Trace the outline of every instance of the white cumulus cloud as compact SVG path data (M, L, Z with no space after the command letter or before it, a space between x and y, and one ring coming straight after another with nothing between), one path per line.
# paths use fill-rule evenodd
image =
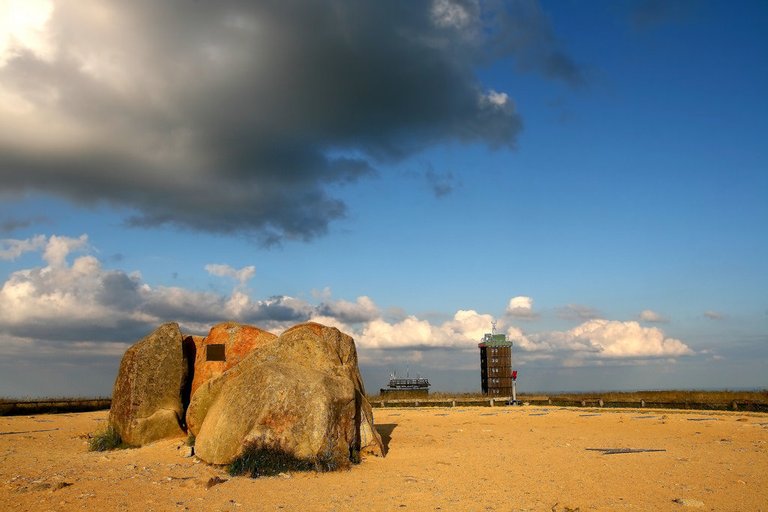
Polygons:
M433 325L428 321L411 315L400 321L391 323L379 318L368 323L363 329L360 335L359 344L366 348L414 348L418 347L429 348L471 348L479 342L485 332L489 332L493 319L491 315L477 313L473 310L458 310L452 319L439 325Z
M238 282L240 286L243 286L255 276L255 272L256 270L254 266L248 266L238 269L226 264L207 264L204 269L210 274L219 277L229 277Z
M663 315L659 313L649 309L645 309L638 315L640 320L647 322L656 323L663 323L668 322L668 318Z
M533 343L527 348L533 350L576 352L587 358L631 358L679 356L693 354L692 350L680 340L666 337L662 330L656 327L644 327L635 321L622 321L594 319L583 323L567 331L558 331L536 335Z
M438 26L443 27L450 27L460 29L465 28L473 22L473 16L463 4L449 0L434 0L432 3L431 14L433 22Z
M0 240L0 260L14 260L25 253L39 250L45 246L47 242L45 235L38 235L31 238L19 240L20 239L6 239Z
M73 238L53 235L49 238L43 254L43 259L52 267L61 267L65 265L67 257L70 253L87 247L88 236L84 234L77 238Z
M509 300L506 310L507 315L518 318L525 319L531 319L537 317L537 315L533 310L533 298L526 296L516 296Z
M3 0L0 4L0 66L4 65L9 59L22 51L30 51L35 54L47 57L52 51L50 38L45 30L45 26L51 14L53 7L51 0Z
M47 239L42 250L46 266L21 270L11 273L0 289L0 309L3 313L0 323L0 329L18 336L40 337L46 339L67 339L73 335L72 330L78 331L88 340L100 331L143 321L141 313L130 307L131 297L137 293L137 277L118 272L104 270L98 260L90 255L78 256L70 265L67 260L70 252L87 247L87 236L72 238L52 235Z
M502 92L498 92L494 90L490 90L488 94L487 93L487 98L489 102L497 106L501 107L507 104L509 97L507 93Z

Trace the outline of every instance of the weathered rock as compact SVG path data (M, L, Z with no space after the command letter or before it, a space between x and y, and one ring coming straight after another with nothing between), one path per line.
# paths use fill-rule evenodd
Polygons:
M206 337L196 344L196 354L194 362L194 377L191 384L190 397L194 395L197 389L205 382L219 375L236 365L253 350L264 345L275 341L278 336L253 326L230 322L218 324L212 328Z
M289 329L274 342L251 352L237 365L200 386L192 398L187 414L187 422L191 431L196 437L195 454L207 463L228 464L249 444L279 449L297 458L319 462L335 467L347 465L361 452L383 455L381 439L373 427L372 414L359 372L355 347L352 338L336 329L309 322Z
M166 323L128 349L122 359L114 387L109 418L109 423L127 444L139 446L164 438L183 436L184 407L182 401L182 394L188 375L188 365L183 347L183 339L177 323Z
M344 372L354 385L359 406L359 417L357 421L359 425L360 447L361 452L379 456L384 456L384 450L381 438L375 429L372 409L366 397L364 385L359 369L355 344L353 339L349 335L342 333L337 329L310 322L292 327L283 333L280 337L282 344L291 346L295 357L305 361L314 368L321 369L327 372Z

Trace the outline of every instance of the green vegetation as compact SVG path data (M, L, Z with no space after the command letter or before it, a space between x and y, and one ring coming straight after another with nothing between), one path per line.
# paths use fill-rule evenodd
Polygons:
M194 434L190 433L189 432L188 437L186 443L186 445L190 447L194 447L195 445L196 437Z
M102 397L98 398L68 398L50 397L30 399L16 399L4 397L0 399L0 416L40 414L65 413L74 412L83 412L110 409L111 399Z
M90 451L97 451L99 452L120 449L130 448L130 446L124 443L119 435L110 424L105 430L95 433L88 441Z
M329 453L314 460L299 459L278 448L264 446L260 443L251 443L244 450L228 467L228 473L232 476L248 476L252 478L257 478L263 476L274 476L284 472L297 471L310 471L327 472L348 467L349 462L335 460Z
M768 389L755 391L735 391L725 390L713 391L691 390L659 390L637 391L608 391L546 394L540 393L518 393L517 398L521 401L539 401L543 400L562 401L571 401L594 400L602 399L606 402L633 402L676 403L683 404L687 403L718 404L735 402L747 402L759 404L768 404ZM459 401L486 400L491 397L480 393L456 393L434 392L425 397L403 397L411 400L428 401L436 401L455 400ZM368 397L368 401L375 401L390 400L396 398L389 395L373 395Z
M405 399L415 401L442 401L461 400L465 401L470 400L487 400L489 396L479 393L459 393L437 392L431 392L421 395L416 395L405 391L401 393L392 392L382 395L370 395L367 397L370 402L375 401Z
M298 459L278 449L258 446L251 444L245 448L242 454L235 459L228 467L228 473L232 476L248 476L252 478L256 478L262 476L273 476L283 472L292 471L308 471L313 469L314 465L310 461Z
M768 404L768 390L752 391L736 391L724 390L714 391L692 390L649 390L645 391L619 392L614 391L581 393L563 393L551 394L547 397L553 401L566 400L581 400L602 399L606 402L638 402L642 401L656 403L683 404L687 403L710 404L725 404L735 402L744 403ZM528 395L522 394L519 399L525 400Z
M713 391L691 390L651 390L641 391L619 392L615 391L541 394L525 393L517 393L518 402L541 405L572 406L641 407L680 409L723 410L737 410L761 412L768 412L768 390L744 391L733 391L727 390ZM385 401L387 406L412 407L417 405L421 407L458 405L464 406L489 405L490 396L479 393L450 393L436 392L424 397L415 397L382 395L368 396L369 400L374 407L379 406ZM509 397L494 397L498 400Z

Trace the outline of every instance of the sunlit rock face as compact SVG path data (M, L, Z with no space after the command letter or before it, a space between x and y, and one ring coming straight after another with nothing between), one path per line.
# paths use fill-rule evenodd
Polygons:
M212 327L208 335L196 344L196 353L194 361L194 374L189 395L193 397L198 388L205 382L220 375L237 364L254 349L273 342L278 339L276 335L253 326L233 322L219 323Z
M248 355L241 363L200 387L193 397L187 415L190 431L196 435L196 455L208 463L223 464L230 462L249 444L278 449L301 459L326 463L336 467L345 467L362 452L383 455L383 444L374 428L370 405L367 401L357 363L356 350L352 338L336 329L313 323L297 325L283 333L275 343L264 346Z
M109 418L109 423L117 432L125 443L136 446L147 444L160 439L185 435L183 390L189 378L187 355L183 347L183 337L177 323L166 323L128 349L122 359L114 387Z

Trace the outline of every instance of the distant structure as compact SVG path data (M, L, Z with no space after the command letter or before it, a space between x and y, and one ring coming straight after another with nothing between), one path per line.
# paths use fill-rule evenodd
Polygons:
M388 387L380 389L380 395L393 395L405 397L422 396L428 396L430 384L427 378L418 377L416 378L410 378L407 374L406 378L398 378L394 372L390 376Z
M493 322L492 332L484 335L483 340L479 343L481 364L481 384L483 394L508 397L513 395L513 378L511 352L513 343L503 334L496 334L496 322Z

